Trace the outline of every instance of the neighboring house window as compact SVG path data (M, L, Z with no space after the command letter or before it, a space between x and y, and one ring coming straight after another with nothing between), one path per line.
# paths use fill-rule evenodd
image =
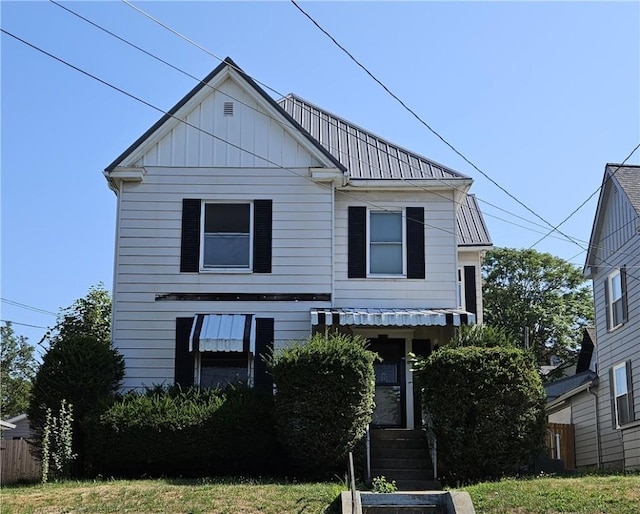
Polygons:
M348 278L402 277L409 279L425 279L425 228L423 207L407 207L403 210L395 212L379 211L368 211L366 206L348 206Z
M197 273L202 271L233 270L243 271L250 270L256 273L272 273L272 232L273 202L269 199L256 199L244 202L213 202L200 199L184 198L182 208L180 264L180 273Z
M457 304L459 308L464 308L463 299L464 285L463 280L462 269L458 268L457 273Z
M626 269L622 268L615 271L608 276L606 285L607 307L607 316L608 328L611 330L621 325L627 321L626 274Z
M251 265L251 204L233 203L203 203L203 213L204 219L203 228L202 268L236 268L249 269Z
M615 427L617 428L634 420L632 390L631 371L630 360L613 367L610 374L612 395L612 401L613 419Z
M404 275L404 270L404 228L403 212L387 212L371 211L369 218L369 273L373 275Z

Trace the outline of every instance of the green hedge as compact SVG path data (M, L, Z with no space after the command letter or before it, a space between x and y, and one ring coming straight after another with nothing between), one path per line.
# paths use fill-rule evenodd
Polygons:
M439 473L446 482L453 483L495 478L514 472L520 464L527 463L532 453L539 449L542 443L545 427L544 405L545 397L540 378L530 357L524 352L515 348L492 348L464 347L440 349L425 360L418 360L415 366L414 378L424 390L424 401L431 415L437 441Z
M327 336L316 334L303 344L297 343L276 353L269 364L272 371L277 391L275 401L275 418L279 438L286 451L295 472L308 476L319 476L337 472L343 473L346 468L347 455L363 437L372 416L375 379L373 365L376 355L366 349L366 341L362 338L333 333Z
M158 475L175 476L196 476L237 473L268 473L277 471L280 460L274 429L272 412L273 402L271 397L247 388L220 390L200 390L193 388L182 391L178 388L155 389L144 393L130 393L118 399L101 414L93 417L87 425L88 440L87 451L94 473L122 476Z

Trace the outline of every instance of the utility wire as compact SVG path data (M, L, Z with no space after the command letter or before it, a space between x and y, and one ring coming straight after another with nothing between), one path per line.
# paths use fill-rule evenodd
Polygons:
M271 160L224 139L168 112L82 69L50 53L0 27L1 32L11 37L37 51L73 69L78 72L95 80L110 88L155 110L190 127L230 146L264 161L280 169L284 170L324 188L333 191L332 186L319 183L315 181L310 177L297 172L290 168L285 167ZM398 211L385 208L371 202L350 194L344 191L335 189L336 193L353 199L382 211L393 213ZM418 220L408 217L403 212L402 217L406 219L437 230L448 233L457 237L455 232Z
M532 244L529 248L530 250L549 236L572 217L592 198L603 188L607 181L611 180L615 175L626 163L640 147L640 142L635 148L631 151L621 164L619 164L611 175L607 177L600 187L599 187L565 218L542 237Z
M355 63L363 70L391 96L398 102L424 126L455 153L493 184L524 208L550 227L554 227L551 223L525 204L497 182L481 169L434 129L403 101L396 95L379 79L370 71L312 17L293 0L290 2L303 14L339 48ZM582 246L571 237L558 230L556 231L561 234L568 240L580 247Z
M13 325L17 325L29 327L34 328L45 329L49 329L49 327L47 327L35 325L23 323L10 320L6 320L2 319L4 320L0 320L0 322L9 323Z
M203 46L194 41L188 37L182 34L165 23L161 21L142 9L134 5L127 0L121 0L127 5L149 19L172 33L185 41L201 50L220 61L223 61L223 59ZM522 205L543 221L545 222L545 225L540 225L526 218L520 216L504 209L483 199L476 197L478 201L490 205L515 217L537 226L544 227L552 226L551 224L532 211L526 205ZM282 97L285 95L261 81L252 76L246 75L248 76L257 83L269 90ZM578 244L576 241L581 241L578 239L572 238L558 231L563 236L562 239ZM426 189L416 184L413 184L405 178L399 178L409 184L417 187L421 189ZM504 219L485 213L486 215L507 223L512 223ZM486 176L485 174L472 163L466 159L463 155L459 154L462 157L481 173ZM243 74L247 74L238 68L230 65L232 67ZM436 135L444 141L447 145L452 146L443 139L437 132ZM517 224L513 225L529 230L533 230ZM349 55L353 58L349 52L343 49ZM425 126L433 131L433 129L427 125ZM412 111L410 112L415 116L418 116ZM402 103L400 99L396 98L396 99ZM359 159L358 159L360 162L365 162ZM362 67L360 63L357 64ZM452 147L454 151L458 152ZM420 121L425 124L421 119ZM382 83L382 86L386 88ZM438 180L442 180L435 177ZM462 202L456 202L460 204ZM534 229L533 232L537 232ZM403 104L406 109L407 107ZM368 72L368 70L364 69ZM363 140L363 142L367 142ZM490 177L486 177L490 179Z
M57 317L57 314L51 311L46 310L18 302L4 298L0 298L0 300L3 303L35 312L52 316Z

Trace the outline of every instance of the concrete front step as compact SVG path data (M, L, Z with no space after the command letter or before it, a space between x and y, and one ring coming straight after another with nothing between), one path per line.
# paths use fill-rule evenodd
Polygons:
M423 430L405 429L372 429L370 432L370 436L372 440L376 440L391 439L395 440L402 439L416 439L425 440L425 433Z
M379 476L384 476L387 481L398 480L433 480L433 471L430 469L414 469L380 468L371 467L371 474L372 478Z
M430 456L429 451L426 447L426 445L419 448L396 448L380 447L376 445L371 447L371 459L418 459L429 460Z
M377 458L372 455L371 462L372 468L399 469L411 469L415 470L432 469L432 466L429 457L423 458Z

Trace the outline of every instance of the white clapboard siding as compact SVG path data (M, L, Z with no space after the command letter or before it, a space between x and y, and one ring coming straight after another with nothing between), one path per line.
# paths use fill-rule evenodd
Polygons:
M335 288L334 307L421 307L456 308L456 293L457 248L454 203L436 195L425 192L362 192L350 190L348 196L337 193L336 200ZM426 280L399 278L369 278L359 279L347 278L348 256L348 207L355 205L367 206L371 210L385 209L391 211L399 211L409 206L425 207L425 244Z

